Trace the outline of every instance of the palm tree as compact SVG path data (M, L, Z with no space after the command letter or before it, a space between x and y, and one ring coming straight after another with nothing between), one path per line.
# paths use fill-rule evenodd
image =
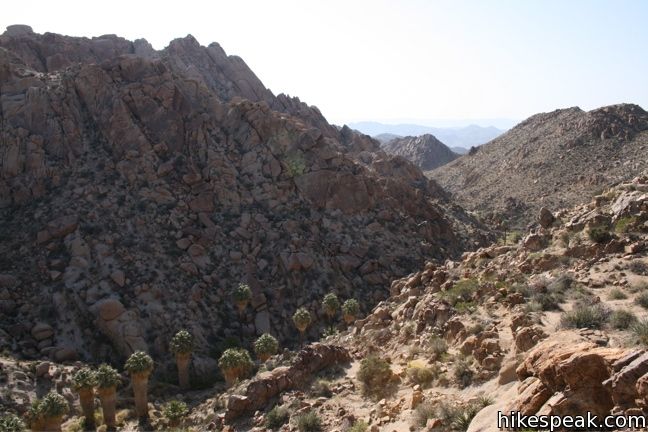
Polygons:
M43 399L39 400L38 399L33 402L28 415L30 419L30 426L33 431L60 432L63 416L69 411L69 407L65 398L61 395L51 390Z
M235 348L231 348L224 351L219 360L218 363L228 386L230 386L237 382L240 378L246 376L251 371L253 364L251 357L247 350Z
M180 424L183 419L189 412L187 405L183 401L173 400L166 404L163 411L164 417L166 417L168 424L169 428L177 428Z
M337 296L333 293L327 293L322 302L322 307L324 312L331 321L335 316L340 307L340 304Z
M189 366L194 343L192 335L187 330L181 330L175 334L170 343L170 351L175 354L179 379L179 384L181 388L186 390L190 387Z
M265 333L255 341L254 345L254 349L256 354L260 361L264 362L268 360L271 356L277 353L279 346L277 339L268 333Z
M304 333L310 324L312 319L310 313L304 308L298 308L294 314L292 318L294 323L296 327L300 333L300 344L303 344Z
M99 366L96 373L97 388L102 408L104 423L109 430L114 430L116 425L115 417L116 413L116 389L120 381L119 373L113 368L105 363Z
M342 306L343 317L346 324L351 324L356 318L359 313L359 304L357 300L353 299L347 299Z
M95 423L94 414L94 406L95 402L94 395L94 388L97 384L97 380L95 372L86 367L78 370L72 377L72 387L79 395L80 403L85 420L85 426L88 428L94 428Z
M244 311L252 297L252 293L249 285L241 283L233 290L232 294L233 298L241 316L242 316Z
M153 360L149 355L141 351L137 351L128 358L125 364L125 368L131 375L131 381L133 389L137 414L139 418L143 420L148 418L148 399L147 394L148 380L153 368Z

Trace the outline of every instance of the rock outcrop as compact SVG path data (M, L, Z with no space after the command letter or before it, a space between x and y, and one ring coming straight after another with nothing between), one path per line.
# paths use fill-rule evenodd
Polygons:
M395 138L382 145L383 150L390 154L401 156L412 162L421 169L425 171L435 169L452 161L460 156L455 153L449 148L435 137L429 134L425 134L420 136L414 137Z

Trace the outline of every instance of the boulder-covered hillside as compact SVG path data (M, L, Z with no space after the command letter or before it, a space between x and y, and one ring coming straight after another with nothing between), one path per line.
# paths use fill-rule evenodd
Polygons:
M522 226L530 222L542 206L555 210L566 208L582 203L605 187L632 178L648 168L648 113L637 105L623 104L605 107L586 112L576 107L535 115L520 123L516 127L485 145L478 147L471 153L433 171L428 174L452 193L455 200L466 208L479 211L484 216L507 220L512 225Z
M286 95L273 96L239 57L228 56L218 44L202 46L191 36L172 41L166 49L156 52L144 39L133 42L111 35L91 39L33 33L28 26L11 26L0 38L0 322L0 346L24 358L81 359L113 362L138 349L148 350L158 361L172 360L167 351L169 336L185 327L197 338L194 365L213 364L227 340L248 345L254 336L268 330L288 345L297 338L289 316L301 305L317 314L323 293L334 291L342 298L360 297L366 309L387 296L390 281L419 267L424 261L455 257L487 237L484 231L458 207L447 205L445 193L409 161L377 151L378 143L349 129L330 126L318 110ZM230 291L244 281L253 291L251 303L239 316ZM319 335L320 328L313 324L311 336Z
M416 137L411 137L395 138L382 145L383 150L390 154L401 156L409 160L423 170L431 170L446 164L460 157L448 147L434 136L430 134L426 134Z

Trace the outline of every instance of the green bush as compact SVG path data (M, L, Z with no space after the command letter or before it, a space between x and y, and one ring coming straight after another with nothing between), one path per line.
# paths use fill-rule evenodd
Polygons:
M648 319L644 319L634 323L632 326L632 331L637 337L640 343L644 345L644 346L648 346Z
M22 432L26 429L25 425L19 417L13 414L8 413L1 416L0 419L0 432Z
M278 352L279 346L277 339L268 333L265 333L257 339L254 344L254 349L257 357L263 361L267 360L270 357Z
M608 296L609 300L620 300L627 299L627 296L621 289L617 288L613 288L610 292Z
M363 384L365 393L369 395L381 395L389 385L393 377L393 373L388 362L375 355L372 354L362 360L357 375L358 380Z
M624 330L629 329L631 325L637 321L636 316L631 312L624 310L619 309L612 312L610 316L610 324L614 329Z
M581 304L575 304L573 310L563 313L561 317L561 325L565 328L582 328L599 329L609 320L610 312L606 307L600 304L589 305Z
M454 363L453 370L453 375L457 384L462 388L464 388L468 386L473 382L474 372L470 364L467 360L463 359L459 359Z
M184 418L189 412L187 404L181 401L176 400L172 400L165 405L163 410L163 414L166 419L173 423L178 422Z
M349 432L365 432L368 430L369 426L364 420L358 420L354 422L354 424L346 431Z
M426 401L418 405L415 410L414 415L414 421L415 425L421 427L425 427L429 419L436 418L437 412L435 405L430 402Z
M321 421L319 417L315 411L309 411L303 414L302 414L297 417L297 427L300 432L318 432L322 430L322 426Z
M38 412L44 417L56 417L61 416L65 414L69 411L69 407L67 402L65 398L61 395L51 390L40 402L38 405Z
M424 427L428 419L436 418L442 421L443 430L454 431L466 431L476 414L484 407L491 404L492 400L485 398L481 398L475 402L465 405L460 405L442 402L435 406L429 402L425 402L419 405L415 411L414 417L416 425Z
M276 430L288 422L290 415L289 411L285 407L276 406L267 413L265 420L265 426L267 429Z
M132 374L142 373L146 372L150 372L153 368L153 361L151 357L147 354L142 351L137 351L130 355L126 362L124 366L125 369Z
M174 354L186 354L192 352L194 347L194 343L193 336L186 330L180 330L175 334L171 340L170 345L170 351Z
M646 309L648 309L648 292L644 292L640 294L635 298L635 303Z
M588 232L588 236L591 241L595 243L608 243L611 239L611 235L608 229L602 226L597 226L599 227L594 227L590 228Z
M633 225L636 223L637 219L636 217L635 217L630 216L621 218L616 222L615 227L615 232L620 233L625 233L629 232Z
M441 358L448 350L448 346L447 342L443 339L435 335L430 341L428 345L431 352L435 359Z
M449 290L445 291L440 294L441 298L447 301L454 306L461 302L462 303L470 303L474 294L478 288L479 284L476 279L463 279L456 282Z
M120 382L120 377L118 373L115 369L110 366L106 364L101 364L96 372L97 386L100 388L105 388L116 387Z
M74 390L78 390L86 388L94 388L97 384L97 378L96 373L89 368L85 367L78 370L72 377L72 386Z
M428 387L436 377L438 375L438 371L431 367L427 367L414 364L411 364L411 366L407 368L406 372L407 376L411 382L421 385L424 388Z

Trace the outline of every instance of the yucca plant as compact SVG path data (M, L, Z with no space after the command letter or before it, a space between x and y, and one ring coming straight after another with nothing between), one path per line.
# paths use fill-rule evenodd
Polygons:
M101 364L97 370L95 376L97 384L97 388L102 408L104 423L109 429L114 429L116 424L116 389L120 382L120 377L117 371L107 364Z
M259 359L263 362L267 361L270 357L278 352L279 344L276 338L268 333L265 333L255 341L254 345L254 349L256 354Z
M166 404L163 410L163 415L167 420L168 426L173 428L178 427L183 419L185 418L189 411L186 403L177 400L173 400Z
M325 314L331 321L334 318L340 308L340 303L337 296L333 293L327 293L323 299L322 303L322 307Z
M179 384L182 389L188 389L190 385L189 374L189 366L191 358L191 353L193 349L194 343L192 335L187 330L180 330L175 334L170 343L170 351L175 354L176 361L179 379Z
M246 350L237 348L232 348L225 350L219 359L218 363L228 386L230 386L237 382L239 379L245 376L251 371L253 364L250 354Z
M359 313L359 304L357 300L353 299L348 299L343 303L342 308L343 317L346 324L350 324L354 322Z
M125 364L125 368L131 375L131 381L133 389L137 414L140 419L144 419L148 418L148 400L147 393L149 376L153 369L153 360L149 355L141 351L137 351L128 358Z
M241 283L232 291L232 296L240 314L242 314L245 309L250 301L252 296L252 292L249 285Z
M298 308L292 317L294 323L296 327L300 333L300 342L303 342L304 333L310 324L312 319L310 313L304 308Z
M88 367L85 367L78 370L72 377L72 387L79 395L80 403L85 420L85 426L88 428L93 428L95 424L94 413L94 388L97 384L97 380L96 373Z

